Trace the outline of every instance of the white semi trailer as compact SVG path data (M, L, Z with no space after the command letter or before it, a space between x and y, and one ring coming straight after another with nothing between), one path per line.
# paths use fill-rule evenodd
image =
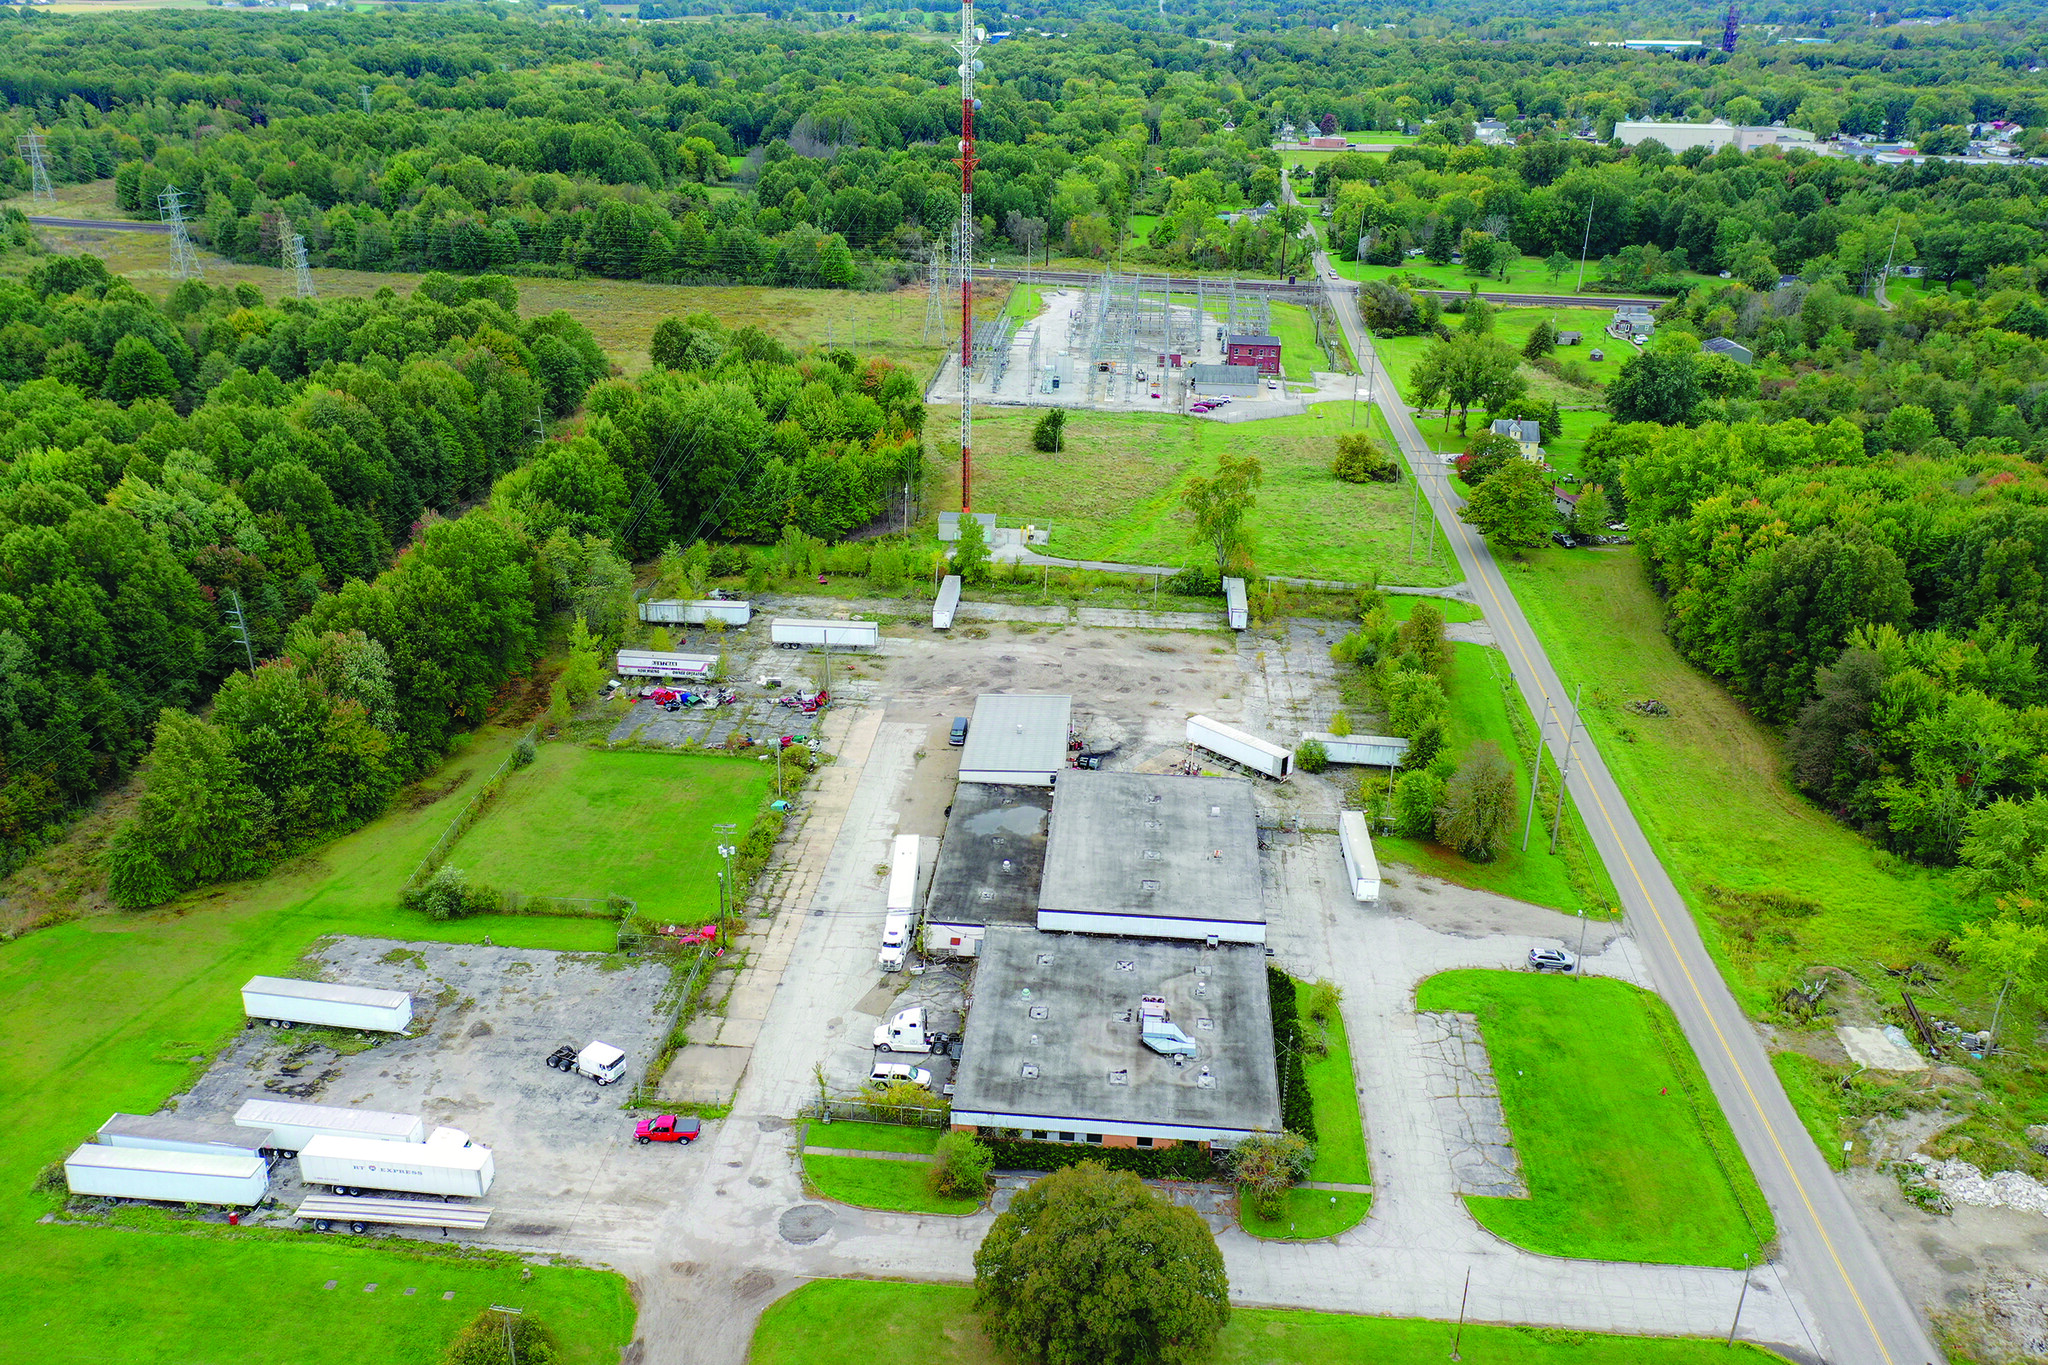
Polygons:
M313 1138L299 1153L300 1176L307 1185L328 1185L338 1195L355 1195L365 1191L393 1191L474 1199L487 1193L494 1179L493 1153L490 1148L474 1145L460 1129L437 1128L427 1142L397 1147L388 1143L323 1135Z
M639 604L639 619L646 623L700 625L716 620L735 627L744 627L751 621L752 610L750 602L718 600L647 600Z
M846 621L791 618L774 618L771 623L771 641L778 646L791 649L811 647L872 650L879 646L879 625L872 621L850 620Z
M943 577L934 605L932 619L932 627L938 630L951 629L961 598L962 580L960 575L950 574Z
M1376 903L1380 895L1381 878L1365 815L1358 811L1344 811L1340 817L1340 843L1348 883L1356 900L1366 903Z
M1188 745L1210 751L1253 770L1277 779L1287 778L1293 770L1293 756L1291 751L1206 717L1198 715L1189 718L1186 724L1186 741Z
M65 1162L66 1183L74 1194L239 1207L255 1206L267 1196L269 1182L269 1166L260 1157L230 1152L208 1153L121 1147L89 1143L78 1148Z
M718 663L717 656L625 650L616 651L614 672L622 677L697 679L710 679L716 671Z
M243 1103L233 1121L239 1127L270 1131L269 1148L285 1156L297 1155L316 1137L324 1135L387 1143L419 1144L427 1139L427 1129L421 1116L269 1100L251 1099Z
M262 1158L272 1146L271 1133L229 1124L211 1123L175 1115L136 1115L116 1112L99 1128L95 1141L107 1146L177 1152L240 1155Z
M412 1000L407 992L350 985L256 975L242 989L243 1008L251 1021L266 1021L280 1028L303 1024L386 1032L405 1033L412 1019Z

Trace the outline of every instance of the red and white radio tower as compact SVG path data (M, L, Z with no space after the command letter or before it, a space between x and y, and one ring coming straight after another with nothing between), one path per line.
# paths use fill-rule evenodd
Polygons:
M986 34L974 24L972 0L962 0L960 37L955 46L960 56L959 72L962 97L962 124L958 162L961 172L961 202L957 244L961 300L961 348L960 371L961 415L961 513L971 512L971 454L972 436L971 369L973 360L972 277L971 261L974 232L972 197L973 173L976 163L973 122L979 102L974 93L974 77L982 65L975 55Z

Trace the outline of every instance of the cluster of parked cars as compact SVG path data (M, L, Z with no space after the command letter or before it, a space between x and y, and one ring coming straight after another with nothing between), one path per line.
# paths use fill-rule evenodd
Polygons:
M1227 396L1202 398L1191 406L1190 411L1196 413L1207 413L1228 404L1233 400Z

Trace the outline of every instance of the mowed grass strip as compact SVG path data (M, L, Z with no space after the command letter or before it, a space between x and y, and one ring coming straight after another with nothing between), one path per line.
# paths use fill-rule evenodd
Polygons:
M1521 850L1521 835L1529 807L1530 767L1516 742L1508 707L1520 708L1533 734L1537 721L1529 716L1519 691L1501 686L1505 665L1495 648L1459 641L1452 645L1455 662L1445 688L1451 709L1445 747L1462 762L1477 742L1496 743L1514 771L1516 824L1509 846L1489 862L1477 862L1433 840L1376 834L1374 842L1379 858L1401 862L1441 879L1568 912L1588 908L1567 875L1564 857L1548 852L1548 836L1541 819L1531 832L1528 852Z
M976 1212L984 1201L973 1197L936 1196L927 1186L930 1162L807 1154L803 1158L805 1178L824 1197L855 1206L877 1210L963 1216Z
M292 975L301 955L323 934L370 935L573 951L608 951L615 939L610 921L497 916L438 923L397 908L402 882L476 785L496 767L521 731L490 726L461 740L442 768L365 829L312 850L264 878L196 892L156 911L85 918L0 943L0 1026L10 1041L0 1059L0 1254L0 1356L44 1361L157 1359L203 1360L222 1365L353 1365L366 1360L432 1365L451 1336L488 1302L524 1303L559 1332L569 1362L613 1361L632 1333L633 1309L623 1280L607 1272L537 1265L526 1283L517 1263L455 1259L409 1251L409 1242L159 1223L167 1232L38 1225L34 1219L61 1206L61 1195L30 1193L39 1171L88 1138L112 1111L151 1113L192 1082L207 1058L242 1028L239 988L252 974Z
M1051 555L1108 562L1181 566L1213 558L1206 548L1194 545L1179 499L1188 477L1215 472L1220 454L1255 455L1264 463L1264 482L1250 517L1257 565L1266 574L1352 582L1382 580L1434 587L1459 582L1463 576L1448 552L1440 548L1433 567L1419 535L1412 563L1408 561L1414 493L1411 483L1353 485L1329 473L1338 438L1352 429L1350 402L1317 404L1308 414L1231 425L1172 415L1070 412L1064 451L1049 454L1030 449L1030 430L1043 413L1032 409L990 409L975 420L974 495L976 508L997 513L1006 524L1049 526ZM935 408L927 424L927 443L934 451L958 450L957 412ZM933 506L958 505L958 459L941 459ZM1358 404L1359 430L1370 420L1368 404Z
M930 1127L848 1121L835 1121L831 1123L813 1122L808 1125L804 1138L806 1146L930 1155L934 1150L943 1130Z
M1362 1185L1372 1180L1365 1146L1357 1083L1353 1070L1347 1034L1341 1017L1332 1017L1326 1053L1308 1056L1305 1066L1318 1135L1315 1160L1309 1174L1309 1181ZM1276 1239L1307 1239L1331 1236L1356 1225L1368 1215L1372 1196L1352 1191L1319 1191L1298 1187L1287 1192L1285 1207L1276 1219L1262 1219L1240 1202L1240 1224L1254 1236ZM1311 1031L1317 1026L1304 1016L1303 1029Z
M1562 551L1536 551L1510 567L1509 583L1567 688L1585 684L1585 724L1665 867L1686 898L1733 991L1752 1014L1766 1010L1809 962L1836 962L1878 979L1883 967L1925 957L1931 939L1953 933L1966 915L1954 873L1915 866L1879 849L1792 790L1781 739L1738 704L1719 683L1682 659L1663 630L1663 610L1634 549ZM1746 891L1770 891L1808 902L1811 913L1758 920L1728 915L1707 893L1715 885ZM1628 701L1662 700L1672 714L1649 718L1626 710Z
M1734 1267L1755 1259L1775 1234L1770 1213L1669 1007L1650 993L1614 979L1489 970L1458 970L1431 977L1418 987L1417 1010L1472 1013L1477 1017L1530 1198L1467 1197L1466 1205L1481 1224L1510 1243L1545 1254L1583 1258Z
M535 764L510 776L491 809L457 842L448 859L481 883L526 894L560 897L628 896L651 915L710 916L718 909L718 823L736 824L742 836L774 789L774 767L754 759L603 750L561 743L542 746Z
M811 1281L767 1308L756 1330L749 1359L752 1365L1010 1365L982 1333L968 1285L830 1279ZM1436 1365L1449 1358L1455 1325L1447 1322L1284 1310L1238 1308L1219 1338L1212 1365ZM1728 1349L1718 1340L1614 1336L1554 1329L1507 1327L1467 1323L1458 1334L1460 1356L1472 1365L1761 1365L1784 1358L1745 1343Z

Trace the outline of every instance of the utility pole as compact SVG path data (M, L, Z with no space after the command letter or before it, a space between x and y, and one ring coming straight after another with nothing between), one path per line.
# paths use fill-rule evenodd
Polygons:
M971 477L972 415L971 374L973 358L972 291L971 252L975 227L972 196L973 172L976 165L973 120L979 102L974 95L974 77L983 64L975 55L985 35L974 23L973 0L962 0L960 36L957 45L962 104L962 122L958 162L961 173L961 210L959 226L959 266L961 297L961 513L971 512Z
M29 164L32 178L31 198L33 204L54 206L56 202L54 188L48 170L43 133L31 133L17 137L18 154Z
M1581 928L1578 945L1578 951L1573 964L1573 974L1575 978L1583 975L1582 966L1584 955L1584 946L1587 923L1587 916L1584 909L1579 909L1578 914Z
M1550 851L1555 854L1558 842L1566 785L1568 781L1576 732L1580 719L1580 699L1582 695L1583 683L1576 686L1571 727L1568 731L1564 761L1561 770L1558 793L1551 835Z
M1459 1352L1462 1336L1462 1328L1469 1302L1470 1268L1468 1267L1461 1299L1460 1313L1450 1356L1453 1362L1461 1361L1462 1357Z
M1587 220L1582 245L1582 259L1575 294L1583 291L1584 274L1590 243L1590 230L1594 208L1594 202L1590 188Z
M1739 1325L1740 1315L1745 1302L1748 1283L1749 1255L1745 1251L1742 1286L1735 1314L1725 1346L1732 1347L1732 1343Z
M242 601L237 590L230 589L233 607L223 613L231 623L230 634L244 645L247 662L251 675L255 670L252 646L247 627Z
M1546 714L1542 717L1539 727L1539 740L1536 752L1536 761L1532 768L1531 792L1525 824L1525 831L1521 846L1521 852L1526 853L1533 824L1533 815L1535 810L1540 762L1543 750L1543 738L1547 728L1549 706L1547 697L1544 698Z
M721 842L717 847L717 852L724 861L724 870L721 875L721 918L737 915L736 890L732 883L731 860L737 850L733 844ZM715 831L729 837L737 830L737 824L722 824L713 827Z

